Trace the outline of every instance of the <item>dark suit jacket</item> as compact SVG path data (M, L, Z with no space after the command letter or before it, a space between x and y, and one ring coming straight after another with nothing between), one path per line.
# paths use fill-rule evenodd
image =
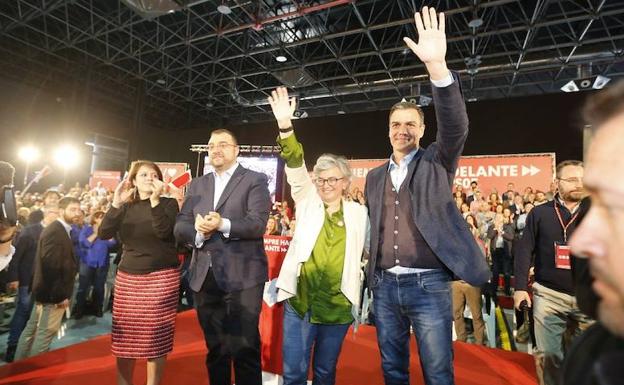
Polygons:
M26 227L22 230L15 246L16 251L9 265L9 282L19 281L19 287L27 286L31 286L33 278L34 268L34 263L37 251L37 245L44 226L40 223L36 223Z
M239 165L224 190L218 203L214 204L214 175L210 173L194 180L189 187L183 206L177 218L174 233L178 242L193 246L193 255L189 268L190 287L196 292L200 290L210 267L210 259L218 287L227 292L237 291L255 286L268 280L267 261L264 250L263 237L270 210L270 197L266 175L246 169ZM231 221L230 238L226 238L218 231L198 249L195 244L196 232L194 226L196 214L205 215L214 210Z
M480 250L452 198L452 183L468 132L468 119L458 77L451 86L442 88L432 87L438 129L436 141L425 149L421 148L408 167L408 172L405 182L409 184L414 222L426 241L440 261L458 277L474 286L480 286L490 279L490 271ZM381 227L384 185L389 162L370 171L367 175L365 188L371 223L371 237L368 282L370 288L374 286L373 276L376 265Z
M57 220L46 227L41 234L38 245L37 254L35 260L35 269L32 292L36 301L41 303L50 304L54 304L59 303L66 299L70 299L72 295L75 277L77 273L78 265L75 258L73 245L69 235L61 223Z

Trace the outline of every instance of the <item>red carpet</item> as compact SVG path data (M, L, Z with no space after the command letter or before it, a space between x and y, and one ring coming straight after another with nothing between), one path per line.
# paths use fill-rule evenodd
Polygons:
M0 367L0 384L65 385L105 385L115 384L115 361L110 352L110 336L106 335L92 340ZM491 385L506 384L529 385L537 384L532 356L526 354L509 352L462 343L454 343L456 385ZM169 357L164 377L163 384L208 384L207 375L204 363L205 349L203 338L194 310L179 314L177 321L174 349ZM360 328L355 336L350 332L346 339L340 359L337 374L337 385L366 384L383 384L381 369L374 328L365 326ZM412 339L411 378L411 385L419 385L424 383L421 375L413 337ZM135 374L135 384L145 384L145 362L138 362Z

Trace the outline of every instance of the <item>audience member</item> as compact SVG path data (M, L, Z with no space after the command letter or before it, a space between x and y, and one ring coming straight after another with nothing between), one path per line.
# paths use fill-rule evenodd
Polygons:
M531 307L532 302L527 290L529 269L534 256L535 282L532 287L534 301L533 308L536 343L543 359L543 382L548 385L557 384L565 349L563 338L567 328L575 336L590 325L590 319L579 310L574 295L568 241L578 224L588 210L589 200L584 200L583 179L584 169L581 161L563 161L556 166L558 193L554 201L537 206L528 214L523 235L517 246L515 254L515 285L514 302L517 309L524 303Z
M12 362L14 358L20 336L28 321L32 310L33 304L31 293L37 247L42 232L45 227L56 221L59 215L59 208L54 206L50 206L43 209L44 217L41 222L31 224L24 228L15 246L16 250L14 257L9 266L9 289L12 291L17 290L17 294L15 300L15 309L11 320L5 358L5 362Z
M34 299L34 306L28 322L19 339L15 355L16 360L22 359L48 351L49 346L61 325L62 319L73 293L74 281L77 270L77 265L70 236L71 224L78 219L81 204L77 198L66 197L57 202L60 210L58 219L44 228L39 239L34 265L34 274L32 292Z
M102 317L103 313L103 309L104 291L109 268L110 259L109 254L111 249L116 246L117 241L113 238L109 239L102 239L98 237L98 232L105 213L102 211L97 211L91 216L89 225L85 225L82 229L79 236L79 241L81 246L85 251L80 260L78 289L76 295L76 305L75 318L79 319L84 315L86 300L89 288L93 285L92 302L96 317Z

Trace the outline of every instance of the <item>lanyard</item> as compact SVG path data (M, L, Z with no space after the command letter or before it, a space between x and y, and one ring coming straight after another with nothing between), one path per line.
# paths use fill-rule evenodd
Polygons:
M567 230L570 225L575 221L578 216L580 212L580 210L575 214L572 217L567 224L564 224L557 202L555 202L554 206L557 217L563 230L564 243L568 244L567 243Z

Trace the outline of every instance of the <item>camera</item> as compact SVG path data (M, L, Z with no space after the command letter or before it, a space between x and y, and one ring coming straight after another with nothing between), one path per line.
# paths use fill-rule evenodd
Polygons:
M6 185L1 188L0 199L0 222L6 223L10 226L16 226L17 222L17 209L15 197L14 192L14 186L10 185Z

